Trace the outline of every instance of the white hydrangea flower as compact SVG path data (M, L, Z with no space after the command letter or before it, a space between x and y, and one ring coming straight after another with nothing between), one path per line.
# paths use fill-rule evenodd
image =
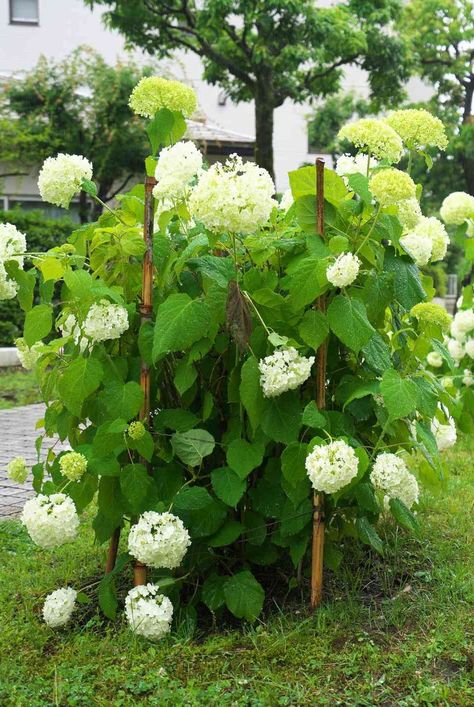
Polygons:
M352 447L342 440L337 440L325 445L317 445L306 458L305 463L307 474L315 491L331 494L335 493L348 484L357 476L359 461Z
M81 353L85 351L89 347L89 342L87 338L83 336L80 326L74 314L69 314L63 322L59 326L63 337L66 338L72 337L75 344L79 345Z
M63 493L57 493L50 496L40 495L27 501L24 506L21 517L21 521L26 528L31 538L38 546L48 549L73 541L76 537L79 524L79 518L73 501Z
M447 347L450 354L454 360L459 362L464 356L465 352L464 347L462 342L455 339L448 339L447 343Z
M471 195L464 192L453 192L444 199L440 211L440 215L442 219L446 224L459 225L463 224L467 219L474 219L474 196Z
M60 457L59 464L62 475L69 479L71 481L76 481L80 479L87 470L87 458L82 454L77 452L71 451Z
M474 339L472 338L471 338L465 342L464 346L466 354L472 359L474 359Z
M474 330L474 309L467 309L456 312L451 327L451 335L459 341L463 341L466 337L468 333Z
M158 640L170 631L173 613L173 607L169 598L159 593L159 587L152 584L136 586L128 592L125 602L125 607L126 617L132 631L151 640Z
M348 181L347 177L353 174L357 174L358 173L367 176L367 168L372 169L378 165L378 161L372 157L369 164L368 160L369 156L363 153L359 153L355 157L348 154L344 154L339 157L336 163L335 170L338 175L343 177L347 187Z
M292 205L293 205L294 201L291 189L287 189L283 194L279 204L278 207L281 210L287 212Z
M18 483L23 484L26 480L28 476L29 471L24 457L18 456L9 462L7 466L7 470L8 478Z
M8 261L16 261L21 269L24 265L24 259L23 255L26 250L26 236L16 228L16 226L10 223L0 224L0 300L8 300L13 298L17 294L18 288L16 281L9 279L4 263Z
M357 277L361 264L360 259L355 255L351 253L342 253L337 258L335 262L326 269L326 276L329 282L336 287L344 287L350 285Z
M474 379L472 371L469 369L464 369L464 374L462 380L463 384L468 387L474 385Z
M232 154L225 164L217 163L211 166L208 171L202 172L197 184L192 190L188 205L192 216L211 231L247 234L253 233L267 222L272 209L279 204L272 198L275 192L274 184L268 172L252 162L243 162L241 157Z
M191 542L189 534L181 519L170 513L158 513L151 510L143 514L131 528L128 540L128 548L131 555L144 564L156 568L167 568L172 569L178 567L181 563Z
M385 452L378 455L376 459L370 475L370 478L375 488L380 490L386 494L384 500L385 506L388 507L388 502L390 498L399 498L409 509L418 502L419 494L419 490L417 480L409 471L405 463L401 458L394 454Z
M203 161L202 154L191 141L181 141L172 146L163 149L160 153L155 172L155 177L158 183L154 188L153 194L156 199L174 200L178 200L182 198L186 195L190 181L201 171Z
M397 204L398 217L404 229L409 230L413 229L417 224L422 216L420 205L416 198L413 198L400 201Z
M15 344L18 357L22 366L26 370L33 370L35 367L37 362L43 351L44 346L42 342L37 342L31 347L28 346L23 338L15 339Z
M123 306L116 304L111 304L106 300L102 300L101 302L93 304L89 310L83 326L84 334L94 342L117 339L129 328L128 311Z
M433 351L428 353L427 357L427 361L430 366L437 368L442 367L443 363L443 359L440 353L435 351Z
M429 261L432 253L432 242L429 236L421 236L414 233L410 233L400 238L400 244L403 248L412 258L419 267L426 265Z
M435 417L432 421L431 426L431 430L436 440L437 446L439 451L443 451L451 447L456 443L457 437L455 422L451 416L448 416L447 420L447 424L443 424Z
M431 241L432 245L431 261L434 262L441 260L445 257L449 243L449 237L443 224L436 217L426 217L422 216L413 230L414 234L421 237L429 237Z
M70 587L66 587L54 591L47 596L43 606L43 617L46 624L53 628L62 626L69 622L76 605L77 591Z
M92 163L83 156L60 153L55 157L50 157L45 160L39 174L38 183L39 192L43 200L64 208L68 208L73 197L80 191L83 180L91 180L92 176Z
M265 397L275 397L287 391L295 389L304 383L309 377L311 368L315 361L315 357L306 357L300 356L295 348L291 347L284 349L278 349L272 354L259 361L259 369L261 374L260 383Z

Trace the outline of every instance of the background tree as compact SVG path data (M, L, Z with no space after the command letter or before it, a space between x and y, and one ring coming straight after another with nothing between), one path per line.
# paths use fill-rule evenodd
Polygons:
M35 68L23 78L13 79L4 85L0 98L0 129L2 136L0 143L0 162L13 167L2 171L6 173L17 172L18 165L22 168L40 165L45 158L58 152L77 153L84 155L93 163L95 179L101 200L108 202L136 175L142 172L146 149L141 121L128 107L128 100L132 89L144 72L132 63L121 63L113 67L107 64L100 55L88 48L80 47L64 60L56 63L42 57ZM89 216L86 196L82 191L80 205L81 222Z
M351 0L331 8L319 8L313 0L170 0L84 0L88 6L105 5L110 9L104 14L107 24L123 33L130 43L155 56L168 57L177 49L192 51L202 59L205 81L221 86L235 102L255 100L256 161L273 174L273 113L287 98L297 102L328 95L338 91L344 65L355 64L368 71L371 94L379 100L397 100L406 74L404 46L395 33L390 31L400 6L399 0L379 0L375 3L364 0Z

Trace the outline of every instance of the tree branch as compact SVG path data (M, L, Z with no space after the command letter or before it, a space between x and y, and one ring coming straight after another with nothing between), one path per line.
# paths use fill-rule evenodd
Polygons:
M104 198L104 202L108 202L112 200L115 196L123 190L130 180L134 176L133 174L129 174L119 187L112 193Z

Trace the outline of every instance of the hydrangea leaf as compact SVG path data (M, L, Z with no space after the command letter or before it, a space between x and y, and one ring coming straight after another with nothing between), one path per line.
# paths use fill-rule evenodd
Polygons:
M380 375L391 368L392 364L390 350L381 335L376 331L370 339L368 343L362 348L362 353L367 364L371 369Z
M46 337L50 332L52 328L52 306L45 304L41 304L34 307L28 311L25 318L24 333L24 338L27 345L31 347L36 342Z
M224 585L224 593L226 605L233 615L240 619L245 619L249 621L254 621L260 613L263 607L265 593L262 587L250 571L244 570L227 579Z
M326 338L329 332L329 326L325 315L321 312L314 309L309 309L304 315L298 327L298 332L302 340L316 351Z
M213 452L215 445L215 439L210 433L203 429L197 428L184 432L176 432L171 438L171 444L175 454L180 458L183 463L192 467L200 465L205 457L209 455Z
M260 423L261 416L265 405L265 400L262 393L260 383L260 373L257 359L252 356L245 361L242 367L241 372L240 397L243 405L246 411L253 429L255 431Z
M418 521L414 515L400 499L396 498L391 498L389 502L390 511L396 520L401 526L417 535L419 534L420 527Z
M203 584L201 591L201 597L203 602L211 611L215 611L225 604L224 585L227 580L227 577L218 575L214 573L207 577Z
M174 500L173 507L173 512L180 517L193 538L199 538L213 535L221 526L227 515L227 511L224 506L216 501L205 488L196 486L191 487L186 487L179 491Z
M59 381L58 386L59 393L62 401L69 411L78 417L80 417L82 405L86 398L94 392L99 386L102 380L103 372L102 366L98 360L93 358L75 358L68 366Z
M261 420L261 425L263 430L268 437L274 441L289 444L296 440L301 426L301 411L298 397L292 392L288 392L274 398L266 399Z
M325 416L318 408L314 401L310 401L306 406L303 412L302 422L303 424L316 429L324 429L327 424L327 420Z
M306 472L305 463L306 457L308 452L306 444L295 442L286 447L283 452L281 458L281 467L284 478L293 486L295 486L307 476Z
M407 378L402 378L396 370L390 369L384 373L380 386L380 391L383 397L385 405L389 413L389 418L393 420L405 418L415 411L417 406L418 394L418 390L416 384L411 380Z
M105 387L100 396L110 416L117 417L127 421L131 419L137 415L143 403L144 395L143 391L138 383L131 381L124 384L118 381L115 381Z
M211 481L213 489L217 497L227 505L235 508L237 504L242 497L246 489L246 482L240 478L238 474L229 467L222 467L212 471L211 476Z
M383 555L383 543L376 531L365 516L357 517L356 523L359 539L365 544L370 546L379 553Z
M217 531L217 533L207 540L207 545L210 547L223 547L231 544L239 538L242 532L243 528L242 524L240 522L230 519Z
M337 295L331 302L328 308L327 315L330 327L336 336L349 348L358 353L369 341L375 332L367 317L366 309L363 303L358 300L341 295Z
M122 469L120 476L120 489L132 513L138 515L151 507L153 503L153 499L156 494L153 482L146 469L142 464L129 464Z
M263 446L258 444L252 444L243 439L236 439L231 442L227 450L226 456L228 465L241 479L245 479L251 471L257 468L262 463L264 451Z
M155 361L167 353L186 349L207 334L211 320L210 308L203 301L190 298L186 293L171 294L159 307L155 324L153 348L153 357Z
M407 312L416 304L426 299L426 294L421 284L418 267L407 258L396 257L391 249L388 248L385 253L384 266L384 270L390 273L394 273L394 284L395 298Z

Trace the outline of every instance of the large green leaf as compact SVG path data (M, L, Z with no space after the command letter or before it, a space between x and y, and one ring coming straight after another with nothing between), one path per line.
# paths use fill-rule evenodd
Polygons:
M306 344L310 346L316 351L326 338L329 332L329 326L325 315L321 312L314 309L309 309L304 315L298 327L298 331L301 338Z
M367 317L366 309L364 305L361 301L341 295L338 295L333 299L328 308L327 315L330 327L336 336L349 348L358 353L369 341L375 332Z
M225 604L224 585L227 579L225 576L220 576L214 573L209 576L205 580L201 590L201 597L203 602L211 611L215 611Z
M93 358L77 358L70 363L59 380L58 387L59 393L62 401L71 412L78 417L80 417L82 405L86 398L94 392L99 386L102 380L103 372L102 366L99 361Z
M227 505L235 507L243 495L246 489L246 482L240 478L237 473L228 467L222 467L212 471L211 476L212 487L217 497Z
M306 195L316 195L316 171L315 166L305 166L296 170L289 172L289 180L294 200ZM324 168L324 197L330 203L337 206L341 200L346 197L348 192L343 179L332 170Z
M34 307L28 311L25 318L24 331L24 338L27 345L31 347L36 342L46 337L50 332L52 328L52 309L51 305L41 304Z
M153 155L156 155L160 147L173 144L179 140L184 134L186 130L186 123L181 113L176 111L171 111L165 108L158 110L153 119L148 125L146 129L149 137Z
M367 312L368 319L375 324L382 319L386 308L394 299L394 272L382 273L378 273L372 270L368 275L361 290L360 297L365 304Z
M288 287L291 304L294 309L299 309L313 302L320 295L324 292L327 287L326 272L326 265L325 261L318 257L306 256L298 260L293 261L290 265L287 270L289 276Z
M193 467L201 464L204 458L213 452L215 445L215 439L210 433L203 429L196 428L185 432L176 432L171 438L171 444L175 453L181 460L185 464Z
M281 457L281 469L284 477L293 487L301 481L306 478L306 473L305 462L307 454L307 445L299 442L294 442L285 448Z
M130 464L122 469L120 476L120 485L121 491L129 506L132 513L138 515L144 512L150 505L152 501L154 489L153 482L146 469L142 464Z
M362 350L366 364L374 371L380 375L391 368L392 364L390 350L381 335L376 331Z
M250 571L244 570L227 579L223 587L226 605L229 610L238 618L253 621L257 618L263 607L265 593L262 587Z
M143 391L138 383L131 381L124 384L119 381L114 381L107 385L101 395L101 397L109 414L116 418L120 418L127 421L136 416L141 408L144 397Z
M171 295L159 306L155 324L153 347L153 357L155 361L166 353L185 350L198 340L206 336L211 322L211 313L206 303L200 300L190 298L187 294L181 293Z
M306 406L303 412L302 423L310 427L318 429L323 429L326 427L327 423L326 417L324 415L318 408L314 401L310 401Z
M217 533L207 540L206 544L210 547L222 547L234 543L240 536L243 530L243 526L240 522L230 519L217 531Z
M245 479L251 471L258 467L262 463L264 450L263 446L258 444L252 444L245 440L241 439L235 439L230 444L227 450L226 456L228 465L236 472L241 479Z
M383 554L383 543L376 531L365 516L357 517L356 523L359 539L364 543L369 545L380 554Z
M93 499L98 487L98 478L90 473L85 473L79 480L68 485L67 492L74 502L77 512L81 513Z
M180 517L193 538L198 538L213 535L221 526L227 514L226 508L212 498L208 491L202 487L195 486L191 487L186 487L179 491L174 500L173 507L173 512Z
M426 294L421 284L418 267L407 258L397 257L391 249L387 249L385 254L384 269L386 272L394 274L394 283L395 299L408 311L416 304L426 299Z
M232 257L220 257L212 255L205 255L198 258L191 258L187 263L191 269L196 270L217 283L221 288L226 288L229 282L236 278L235 266Z
M389 506L392 514L397 521L401 526L417 535L420 529L418 521L414 515L400 499L396 498L391 498L389 502Z
M260 374L257 359L252 356L245 361L242 367L241 372L240 397L253 429L255 430L260 423L261 416L265 405L265 401L261 390L260 381Z
M402 378L396 370L390 369L384 373L380 386L380 391L382 395L391 420L402 419L414 412L417 406L418 394L417 387L413 381L407 378Z
M292 392L288 392L274 398L266 399L261 420L261 425L263 430L268 437L274 441L289 444L297 439L301 424L301 412L300 408L299 397Z

